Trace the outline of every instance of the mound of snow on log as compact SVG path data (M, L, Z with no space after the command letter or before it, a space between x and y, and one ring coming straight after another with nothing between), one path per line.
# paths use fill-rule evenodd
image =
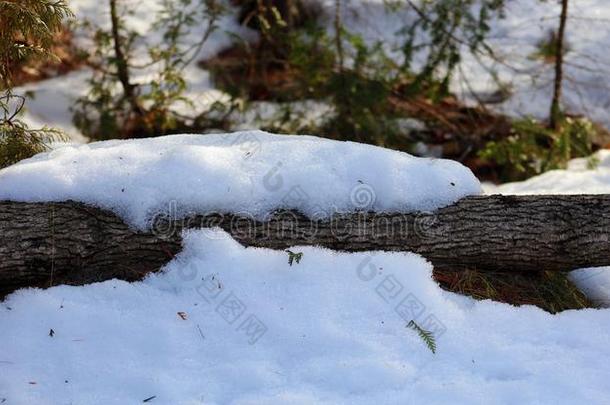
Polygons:
M273 135L258 130L228 134L202 135L178 135L138 140L100 142L84 145L67 145L37 156L0 171L0 198L19 201L52 201L75 200L114 210L133 225L144 228L154 213L166 212L180 216L193 211L200 213L221 212L241 213L261 217L278 208L295 209L311 216L327 216L333 212L349 212L361 210L388 211L425 211L448 205L465 196L480 193L480 184L469 169L454 161L438 159L417 158L404 153L352 142L341 142L307 136L291 136Z
M300 263L289 266L286 252L242 247L221 230L213 233L200 231L187 234L185 250L164 271L135 284L114 280L82 287L61 286L45 290L23 290L13 294L0 307L0 398L10 404L101 403L138 403L155 396L151 403L176 404L289 404L522 403L604 403L610 396L610 345L610 310L567 311L554 316L534 307L517 307L488 301L480 302L441 290L431 278L431 264L411 253L339 253L311 247L296 247L291 250L304 253ZM435 334L437 350L434 355L407 324L412 319Z

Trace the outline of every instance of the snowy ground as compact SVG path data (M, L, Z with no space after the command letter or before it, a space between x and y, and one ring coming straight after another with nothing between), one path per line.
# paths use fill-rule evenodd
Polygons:
M477 301L441 290L431 277L431 265L418 255L379 252L344 254L308 247L292 249L304 254L302 262L289 267L286 252L242 248L221 231L191 232L183 253L160 273L138 283L111 281L88 286L18 291L0 305L0 404L55 404L140 403L147 398L151 404L344 403L609 403L610 309L571 311L552 316L536 308ZM448 204L463 196L482 192L470 171L454 163L416 159L376 148L329 142L317 143L311 138L280 140L261 134L199 138L193 136L63 147L0 172L0 198L42 201L73 198L114 209L133 225L145 227L152 214L164 209L247 210L257 215L277 207L299 208L312 213L358 209L428 209ZM517 70L485 60L505 80L511 79L514 96L499 107L512 114L546 115L552 67L527 58L557 20L557 2L511 0L506 18L494 25L494 49L517 65ZM604 0L582 0L574 3L568 29L569 52L565 101L571 112L583 112L610 127L610 93L606 88L610 10ZM599 168L588 171L584 160L575 160L567 171L552 171L525 182L483 187L486 193L610 193L610 152L601 152ZM87 69L24 87L35 92L35 99L28 102L27 120L36 126L46 124L66 129L75 141L85 141L71 124L70 103L86 90ZM388 19L379 0L347 1L348 23L375 39L393 35L401 18ZM610 267L572 271L572 279L598 303L610 306ZM453 85L466 99L471 88L481 93L496 91L484 65L467 56ZM210 85L208 75L192 66L187 73L192 98L202 106L224 96ZM104 21L103 1L71 0L77 15ZM437 354L432 354L407 324L412 318L437 336ZM154 8L149 1L130 20L143 32L147 32ZM203 51L212 54L230 42L222 29ZM221 28L239 32L233 21L224 20ZM584 59L590 69L576 64Z
M441 290L431 278L431 266L419 256L405 253L373 253L341 254L309 247L293 249L303 253L302 262L289 267L286 253L261 249L245 249L222 233L214 236L192 232L182 255L167 266L165 272L138 283L111 281L83 287L58 287L43 291L29 290L13 294L0 308L0 400L8 404L116 404L139 403L153 396L152 404L420 404L606 403L610 395L607 381L610 374L610 310L568 311L554 316L534 307L516 307L487 301L479 302ZM414 331L405 327L411 318L435 333L438 352L431 353Z
M588 309L551 315L538 308L479 301L442 290L431 277L432 265L413 253L370 252L347 254L311 247L292 247L304 256L291 266L286 252L242 247L220 229L188 232L184 249L163 271L135 284L114 280L86 286L17 290L0 305L0 404L116 404L148 402L166 404L290 404L545 403L606 403L610 397L610 347L610 309ZM480 185L469 170L453 161L415 158L403 153L370 146L304 137L273 136L258 131L230 135L182 136L61 147L0 171L0 198L27 201L74 199L111 208L135 225L147 227L147 218L175 202L180 207L203 211L251 209L256 216L278 207L301 209L311 214L332 210L426 210L446 205L463 196L481 193ZM433 353L407 324L412 320L435 335L437 353ZM610 169L603 159L597 174Z

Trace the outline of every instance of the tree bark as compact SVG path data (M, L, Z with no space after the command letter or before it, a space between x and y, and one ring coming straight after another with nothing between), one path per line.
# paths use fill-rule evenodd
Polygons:
M183 229L219 226L244 245L283 249L296 245L317 245L343 251L413 251L428 259L437 269L452 270L472 269L502 271L565 271L577 268L610 265L610 195L530 196L508 196L494 195L469 197L431 213L363 213L337 214L326 220L311 220L296 212L282 211L272 214L263 221L229 214L192 215L182 220L165 216L156 218L150 231L142 232L130 228L117 216L111 212L72 201L55 203L29 203L0 201L0 296L21 287L33 286L46 287L59 284L82 284L114 278L137 281L150 272L157 271L181 249L181 234Z

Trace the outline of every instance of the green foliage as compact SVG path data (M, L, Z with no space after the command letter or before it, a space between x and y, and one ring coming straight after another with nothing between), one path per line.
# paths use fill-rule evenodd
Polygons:
M421 338L432 353L435 354L436 350L436 342L433 333L422 328L412 319L407 325L407 327L417 332L418 336Z
M95 139L103 139L160 135L188 128L189 124L202 121L202 114L185 116L177 112L177 107L193 111L193 103L185 95L186 87L183 71L195 58L217 26L218 19L225 10L218 0L163 0L153 30L163 33L160 42L148 45L146 61L138 64L134 62L134 45L145 41L139 33L129 28L122 13L117 12L114 26L109 30L86 24L94 30L93 37L95 45L92 60L97 69L89 83L89 94L77 100L73 108L73 122L83 133ZM200 37L196 42L189 41L189 37L196 27L204 27ZM137 83L132 76L138 75Z
M30 129L19 117L25 103L25 97L12 94L8 89L0 99L0 109L2 116L0 119L0 168L3 168L41 152L47 150L49 144L55 141L65 140L65 135L59 130L46 127L38 129Z
M530 55L530 59L541 59L545 62L550 63L554 63L558 53L558 46L559 42L556 30L551 30L545 38L541 40L537 43L537 51ZM562 52L565 55L569 50L569 46L564 42Z
M438 99L448 94L450 79L461 58L461 54L466 48L472 52L478 52L482 49L492 54L491 50L485 43L486 37L490 30L489 22L494 15L502 16L504 0L441 0L417 2L406 0L406 4L414 11L417 17L414 21L404 27L399 33L405 38L401 49L404 57L402 69L406 71L412 71L416 53L424 52L427 56L425 62L415 73L415 79L405 88L406 94L417 94L428 89L430 97ZM422 38L427 38L424 42L416 42Z
M298 252L296 253L291 251L291 250L287 250L284 252L288 253L288 262L291 267L293 263L295 260L298 265L303 256L303 254L302 252Z
M289 29L296 27L301 27L314 20L318 17L321 11L320 6L315 0L233 0L233 4L239 6L239 11L238 18L238 22L260 32L268 30L276 24Z
M39 153L47 150L48 144L54 141L63 139L64 135L61 131L46 127L39 129L29 129L26 125L21 122L15 122L9 123L3 120L0 124L0 168L3 168Z
M315 99L327 102L332 106L331 111L319 122L304 123L302 113L297 109L291 109L289 105L284 105L277 116L262 123L264 128L272 131L299 133L308 132L336 139L347 139L383 145L391 144L390 140L397 132L397 126L393 123L396 116L392 111L390 103L390 96L400 74L397 67L386 54L380 42L369 47L360 36L344 31L343 35L349 48L351 63L340 68L335 41L323 26L310 25L299 31L293 31L284 36L286 56L284 63L292 81L287 93L294 100ZM240 91L242 95L248 91Z
M347 69L340 69L332 72L326 86L326 91L330 97L335 110L335 115L328 120L324 126L325 132L332 134L336 137L347 136L355 140L370 141L379 144L387 143L387 138L395 134L397 129L392 120L396 116L392 113L389 99L396 82L397 73L393 68L393 64L384 52L381 42L369 47L360 36L345 32L345 36L353 51L353 64Z
M46 150L49 143L56 139L64 137L60 131L45 127L38 129L29 129L27 125L19 119L19 115L24 107L25 97L13 94L11 90L11 67L27 58L38 57L51 57L49 49L52 44L53 35L61 26L63 20L72 15L64 0L2 0L0 4L0 59L0 87L5 89L0 99L0 168L7 166Z
M530 119L514 121L511 135L505 139L489 142L480 153L481 157L504 167L503 180L508 181L521 180L549 170L565 168L569 160L573 158L590 156L593 151L592 141L596 135L596 129L590 121L584 118L565 118L558 131L553 131L536 120ZM591 159L590 163L593 167L595 162Z
M484 41L489 29L488 22L493 15L501 13L503 1L457 0L443 0L413 3L408 1L387 2L389 10L395 12L408 11L409 19L399 33L403 41L401 48L404 58L397 63L388 51L395 51L382 42L371 44L355 33L348 31L340 19L340 13L335 13L335 33L329 32L327 28L312 21L296 29L287 31L279 13L274 14L275 20L267 17L261 29L264 45L255 49L250 60L255 60L259 69L264 70L270 66L281 66L291 85L283 87L284 93L278 95L277 85L272 90L276 101L311 99L321 100L331 105L333 109L318 123L302 123L303 115L289 107L282 108L278 115L261 124L266 129L278 132L306 132L336 139L345 139L402 149L409 149L409 141L397 124L397 120L406 116L395 104L417 97L423 97L437 102L447 95L451 76L460 59L460 53L467 49L477 51L485 47ZM247 89L234 90L231 94L242 96L253 93ZM415 68L414 59L421 60L425 60ZM252 85L250 80L244 86Z
M326 117L316 132L335 139L347 139L383 145L397 133L397 128L393 121L396 117L393 113L389 102L398 72L384 51L381 42L369 47L360 36L346 32L343 33L353 53L353 62L348 66L338 68L332 40L325 31L316 30L312 36L304 36L295 39L295 45L290 55L290 61L292 68L299 72L298 77L300 91L309 96L329 101L334 111ZM310 58L314 52L321 58Z
M48 52L53 40L53 33L59 30L64 19L73 16L64 0L0 0L0 85L10 88L10 67L29 57L54 57Z

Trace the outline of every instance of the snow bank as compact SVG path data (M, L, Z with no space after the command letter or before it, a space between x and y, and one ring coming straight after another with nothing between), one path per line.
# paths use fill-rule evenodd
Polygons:
M610 308L610 267L596 267L594 268L585 268L572 271L569 275L570 280L595 304L601 307Z
M534 307L515 307L489 301L479 302L441 290L431 278L431 265L410 253L365 253L347 254L309 247L291 249L304 254L300 263L289 267L286 252L242 247L221 231L212 239L201 231L188 234L185 251L166 267L165 272L136 283L112 281L81 287L60 286L46 290L23 290L13 294L0 308L0 401L5 397L8 404L105 403L138 403L155 395L151 403L171 404L289 404L520 403L604 403L610 396L610 346L610 310L568 311L554 316ZM411 319L436 334L437 354L432 354L415 332L405 327Z
M610 194L610 150L601 150L592 156L599 163L592 169L590 163L592 159L586 158L582 158L574 159L569 162L567 170L557 170L549 171L521 182L506 183L498 186L491 184L485 184L484 188L487 193L516 194Z
M418 158L404 153L351 142L341 142L306 136L283 136L254 131L229 134L205 135L179 135L139 140L98 142L86 145L69 145L37 156L0 171L0 199L24 201L49 201L76 200L114 210L134 226L144 227L155 212L169 212L180 216L190 211L247 213L257 218L279 208L292 208L312 216L326 216L333 212L347 212L360 210L393 211L431 210L452 203L465 196L480 193L480 184L469 169L454 161Z

